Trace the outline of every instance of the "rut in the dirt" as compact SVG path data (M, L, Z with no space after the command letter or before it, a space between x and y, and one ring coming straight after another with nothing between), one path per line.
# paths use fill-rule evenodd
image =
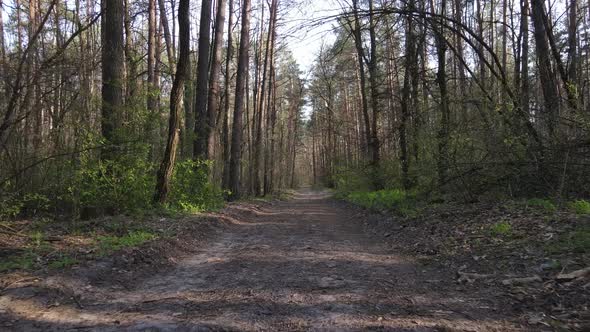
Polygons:
M34 290L7 291L0 298L0 314L12 319L9 324L11 330L65 330L69 329L94 331L193 330L199 331L222 330L256 331L347 330L436 331L442 330L463 331L519 330L518 324L491 300L480 294L463 294L455 290L448 275L424 269L410 258L400 255L365 231L362 221L354 217L354 213L321 193L304 191L285 202L234 205L219 215L233 225L196 254L180 261L175 269L140 280L131 289L109 286L89 286L81 292L73 303L45 303L36 299Z

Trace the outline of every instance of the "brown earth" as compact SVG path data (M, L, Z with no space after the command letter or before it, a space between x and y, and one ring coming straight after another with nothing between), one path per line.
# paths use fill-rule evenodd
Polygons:
M411 255L404 254L386 241L389 236L378 232L353 209L330 198L323 192L301 191L288 201L233 204L213 218L195 220L195 228L183 234L185 253L175 252L179 259L169 264L152 264L148 258L168 250L164 246L149 246L121 262L105 261L91 263L73 270L40 275L31 274L5 284L0 294L0 330L13 331L303 331L362 331L540 331L544 325L529 326L527 317L512 310L507 299L483 283L478 287L468 287L456 282L456 270L435 264L424 265ZM152 254L140 254L148 248Z

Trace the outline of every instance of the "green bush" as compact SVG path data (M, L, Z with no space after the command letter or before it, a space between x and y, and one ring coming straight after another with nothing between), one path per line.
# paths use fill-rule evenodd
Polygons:
M51 207L50 200L45 195L38 193L28 193L24 195L14 195L0 200L0 219L8 219L23 215L30 216L34 216L40 213L48 211Z
M570 207L576 214L585 215L590 214L590 202L585 200L579 199L581 200L576 200L570 203Z
M137 212L151 208L151 200L155 186L154 166L143 158L135 157L127 157L116 160L100 161L87 164L80 169L71 190L72 195L80 206L104 209L111 209L118 212Z
M586 225L584 226L578 227L574 230L566 233L560 236L557 241L548 244L546 248L550 253L562 253L566 252L583 253L590 253L590 227Z
M495 224L490 227L490 230L491 234L496 236L503 235L509 235L512 231L512 227L510 223L506 221L502 221Z
M354 192L367 192L372 190L370 174L366 171L358 169L341 168L336 170L335 174L333 176L333 181L335 189L335 196L338 198L346 198L350 194Z
M345 198L345 200L370 210L379 211L396 211L404 215L411 215L415 213L413 197L402 190L398 189L390 189L388 190L383 190L367 192L361 192L359 191L348 194Z
M223 207L223 192L215 186L209 182L209 171L212 163L208 161L196 161L188 160L180 162L176 165L171 183L171 189L168 206L173 209L188 212L198 212L216 209Z
M534 199L529 199L526 204L530 207L539 208L545 211L546 212L552 213L556 211L557 209L556 207L550 200L537 198L532 198Z

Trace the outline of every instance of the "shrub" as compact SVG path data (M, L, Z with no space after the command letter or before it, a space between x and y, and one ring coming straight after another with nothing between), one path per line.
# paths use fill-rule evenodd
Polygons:
M570 203L570 208L577 214L583 215L590 214L590 202L585 200L579 199L581 200L576 200Z
M383 190L368 192L363 192L359 191L348 194L345 198L348 201L352 203L374 211L392 211L394 210L404 215L410 215L414 213L414 206L412 197L402 190L398 189L390 189L388 190Z
M154 169L152 164L139 157L132 156L114 160L101 161L87 164L79 170L71 190L74 200L78 200L80 206L134 213L151 208L151 200L155 184Z
M512 227L510 223L506 221L502 221L495 224L490 227L490 232L491 234L496 236L503 235L508 235L512 232Z
M530 208L531 207L539 208L545 211L550 213L555 212L557 208L556 207L550 200L537 198L528 199L527 204Z
M335 189L335 196L338 198L346 198L350 194L354 192L369 192L372 188L370 184L371 182L370 174L367 174L367 172L360 169L341 168L336 170L335 174L333 176L333 181Z
M24 215L29 216L33 216L42 212L46 212L51 208L50 201L45 195L38 193L28 193L24 195L14 195L0 200L0 219L6 219Z
M546 248L550 253L562 253L566 252L583 253L590 253L590 227L586 225L586 226L577 227L576 229L566 233L560 236L557 241L548 244Z
M171 183L171 190L168 204L170 208L177 210L188 212L197 212L221 208L224 204L223 197L223 192L215 186L209 182L209 171L212 164L208 161L196 161L188 160L180 162L176 165Z

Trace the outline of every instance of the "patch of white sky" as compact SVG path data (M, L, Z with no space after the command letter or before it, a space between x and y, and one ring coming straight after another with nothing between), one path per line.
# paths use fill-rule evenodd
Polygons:
M281 30L284 35L287 44L301 68L305 72L310 70L321 48L323 43L330 44L335 40L335 36L332 32L335 17L341 12L341 7L337 2L329 0L318 1L308 0L304 0L297 3L283 13L282 22L283 26Z
M303 0L291 4L285 9L281 18L280 32L288 48L292 53L295 60L298 64L302 73L304 79L308 78L313 68L314 63L323 45L329 45L334 42L336 37L333 32L334 22L334 18L342 11L341 6L336 0L324 0L320 1L308 0ZM312 111L311 106L306 103L303 107L303 116L308 119Z

